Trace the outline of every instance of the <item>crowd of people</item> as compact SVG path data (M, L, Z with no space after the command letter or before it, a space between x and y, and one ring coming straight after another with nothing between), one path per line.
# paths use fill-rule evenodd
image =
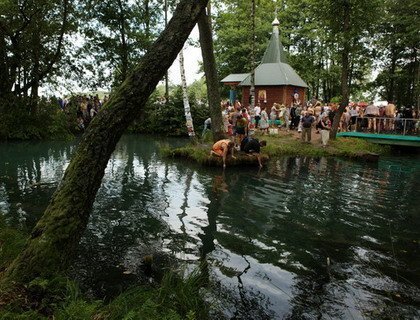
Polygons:
M293 99L292 103L289 105L275 103L268 111L266 106L255 105L253 112L254 114L254 119L251 124L251 117L249 108L244 108L238 100L232 105L228 101L222 102L222 111L226 133L230 136L235 136L233 140L237 146L244 137L244 133L248 125L248 130L258 128L262 134L277 133L279 128L287 131L294 130L302 133L302 135L310 135L307 130L303 130L309 125L309 115L315 119L310 124L315 126L318 132L327 127L331 127L339 106L335 103L324 104L315 98L313 98L306 103L301 102L297 93ZM350 103L342 113L339 124L338 131L357 131L377 133L400 133L404 134L417 133L419 122L418 120L419 116L413 108L402 108L398 109L393 103L388 103L379 105L372 103L368 104L362 103ZM308 117L304 119L306 114Z
M338 110L339 105L334 103L325 104L314 98L305 103L301 102L298 94L294 94L291 104L287 105L276 103L268 110L266 106L258 104L251 111L249 107L245 107L237 100L232 104L228 101L223 101L221 105L225 133L229 136L227 140L214 145L211 153L223 157L223 164L227 155L235 150L243 150L244 141L250 138L252 132L258 130L261 135L270 134L277 134L279 130L289 131L294 130L301 134L301 140L309 144L312 139L312 130L321 135L321 147L327 147L333 122ZM338 131L356 131L376 133L420 134L420 121L419 116L413 108L397 108L395 104L386 102L379 104L369 103L349 103L340 117ZM210 117L206 121L203 133L212 125ZM258 139L254 144L260 146ZM222 145L226 147L221 149Z
M103 99L100 99L98 95L77 95L67 99L58 98L58 103L60 108L65 112L70 112L70 105L75 103L77 112L76 110L77 125L79 129L83 131L98 113L102 107L109 99L106 94Z

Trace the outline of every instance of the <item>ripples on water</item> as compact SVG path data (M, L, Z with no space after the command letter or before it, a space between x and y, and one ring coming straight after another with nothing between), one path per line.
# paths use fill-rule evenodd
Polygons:
M418 157L385 158L375 165L323 158L286 157L270 163L269 167L260 171L256 168L227 168L224 174L221 168L202 168L193 164L163 160L157 153L158 142L144 137L126 136L118 146L109 163L81 246L80 257L74 267L76 276L97 295L108 296L136 281L142 258L146 254L162 251L170 253L191 266L205 258L209 263L214 289L211 295L225 316L241 319L385 318L414 318L420 315L420 263L419 259L420 223L420 166ZM11 225L31 228L40 216L66 167L74 147L70 145L50 143L33 145L0 145L0 207Z

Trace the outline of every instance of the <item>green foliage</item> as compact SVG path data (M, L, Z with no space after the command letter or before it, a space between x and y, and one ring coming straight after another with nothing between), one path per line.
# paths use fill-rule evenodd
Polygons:
M411 106L417 104L417 98L420 94L419 63L420 58L418 49L420 24L418 17L420 13L420 5L419 1L413 0L404 1L403 6L400 1L394 0L386 0L384 3L385 11L378 27L378 34L375 45L377 51L378 61L378 65L381 71L376 78L371 84L372 89L375 89L382 99L395 102L400 106Z
M170 271L166 272L160 285L156 287L146 286L137 286L122 293L107 305L100 301L88 299L84 296L75 282L65 277L58 276L51 279L37 278L30 282L24 289L12 294L15 298L5 300L10 302L5 305L0 305L0 319L8 320L17 319L26 320L49 319L53 315L53 319L64 320L85 320L94 318L111 320L130 319L158 320L162 319L171 320L179 320L184 319L195 320L208 318L208 308L200 294L200 289L205 283L202 274L197 270L185 278L174 272ZM22 232L7 227L2 216L0 214L0 272L5 269L23 248L26 242L26 235ZM7 287L2 287L1 289L5 292ZM28 297L32 304L28 306Z
M128 319L145 320L179 320L184 319L195 320L208 319L208 308L201 296L199 290L204 284L203 276L197 270L184 279L178 274L174 272L167 272L164 276L162 282L158 287L138 286L123 292L108 304L104 305L102 301L93 301L84 297L76 283L63 277L57 277L50 280L38 278L30 283L27 290L37 302L36 310L24 311L29 306L18 304L26 302L18 299L13 303L0 308L0 319L20 319L24 320L41 319L46 319L53 315L54 319L63 320L85 320L94 318L112 320Z
M178 274L174 272L167 272L164 276L162 280L158 295L158 300L160 304L173 307L183 318L186 318L189 313L190 317L194 314L197 319L207 319L208 309L199 293L199 289L204 286L205 281L199 269L197 269L184 279Z
M217 15L215 16L214 27L215 37L214 46L220 79L232 73L241 73L250 72L252 65L251 52L252 42L252 22L250 18L251 10L251 2L247 1L229 0L212 3L217 9ZM256 31L255 48L257 62L262 56L270 37L271 23L274 16L267 17L267 13L274 13L274 5L273 1L265 0L260 0L258 4L256 12Z
M330 101L330 102L335 103L339 103L342 99L342 97L340 96L334 96L336 97L332 97Z
M402 6L399 1L393 0L385 1L394 5L388 10L383 1L377 0L367 2L360 0L286 0L278 3L281 38L283 44L289 52L289 63L309 85L309 96L315 95L327 102L341 94L340 88L342 63L342 53L345 43L350 57L349 83L351 88L350 94L353 99L364 97L363 93L373 88L369 84L371 74L375 67L375 57L388 55L390 44L387 49L378 45L378 34L382 34L393 43L404 43L399 55L407 57L407 61L416 61L410 48L415 48L418 41L418 21L414 18L419 10L417 1L411 0ZM218 8L214 18L215 32L215 52L221 77L234 73L250 72L251 32L250 22L251 6L249 2L233 0L227 0L214 5ZM270 23L274 18L274 7L272 1L262 0L256 2L256 62L260 60L266 47L271 29ZM411 92L420 87L413 82L416 69L412 64L403 74L410 72L411 76L410 81L397 80L402 85L394 88L398 93L411 88L410 100L417 96ZM350 28L344 32L343 21L347 15L350 19ZM398 34L382 26L382 21L386 21L388 26L401 30ZM389 77L385 76L378 84L390 87Z
M72 50L64 50L65 45L70 45L69 36L75 30L77 22L73 5L75 1L47 0L34 0L22 1L2 0L0 4L0 93L1 97L12 92L15 96L24 95L30 91L35 100L38 96L38 88L42 82L49 82L54 75L58 74L60 64L63 60L64 55Z
M103 308L99 313L100 318L104 318L109 320L132 319L156 320L161 319L173 320L188 319L208 319L208 309L205 304L199 293L199 289L203 284L202 277L198 271L193 273L184 279L175 272L167 272L158 288L148 287L135 287L121 294L108 305Z
M340 137L335 141L331 141L331 146L335 149L334 152L338 155L343 156L356 157L361 154L369 152L378 154L382 155L390 153L390 147L382 145L371 143L363 139L351 138L344 138Z
M0 101L0 131L0 140L30 140L53 139L68 139L71 135L69 125L69 121L76 121L75 115L68 115L74 120L69 120L66 114L60 110L57 103L48 101L44 99L40 99L34 112L30 110L30 99L8 97L9 99Z
M161 8L161 3L153 0L145 1L103 1L94 0L90 1L82 1L80 10L82 23L81 32L85 40L81 53L82 58L77 61L80 71L88 69L91 75L89 81L92 87L102 86L106 87L119 85L126 77L129 71L137 64L139 59L147 50L160 31L159 23Z
M166 104L159 102L158 92L155 92L149 99L145 107L144 112L140 115L138 120L129 128L129 132L158 134L172 136L187 136L187 131L185 121L185 116L182 95L182 90L180 86L176 86L170 93L169 103ZM206 98L204 96L203 83L196 84L196 81L192 86L193 89L188 91L190 95L189 99L194 126L196 134L200 135L203 129L205 119L209 118L209 111Z
M0 211L0 272L3 270L13 261L23 248L26 242L26 235L22 232L18 230L10 228L7 226Z

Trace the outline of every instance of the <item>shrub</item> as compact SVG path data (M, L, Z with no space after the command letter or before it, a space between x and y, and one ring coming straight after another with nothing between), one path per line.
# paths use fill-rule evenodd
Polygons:
M30 140L53 139L67 139L71 136L68 124L68 116L61 110L56 102L41 98L38 102L35 108L31 108L31 102L29 98L10 97L0 101L0 131L0 141L15 140Z
M129 132L134 133L138 133L159 134L171 136L186 136L187 134L185 115L182 94L182 88L179 86L172 91L169 103L163 104L158 102L158 95L156 92L152 94L145 106L144 110L139 114L138 118L133 125L129 127ZM207 104L199 99L195 99L193 95L190 99L190 105L193 122L196 135L200 135L204 126L204 122L209 116L209 112Z

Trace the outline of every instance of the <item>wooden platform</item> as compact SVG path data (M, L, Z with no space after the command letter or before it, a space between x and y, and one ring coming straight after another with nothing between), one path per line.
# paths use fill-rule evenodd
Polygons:
M350 132L341 132L337 134L337 137L344 137L361 138L373 143L381 144L394 145L409 146L416 147L420 147L420 136L395 135L391 134L376 134L372 133Z

